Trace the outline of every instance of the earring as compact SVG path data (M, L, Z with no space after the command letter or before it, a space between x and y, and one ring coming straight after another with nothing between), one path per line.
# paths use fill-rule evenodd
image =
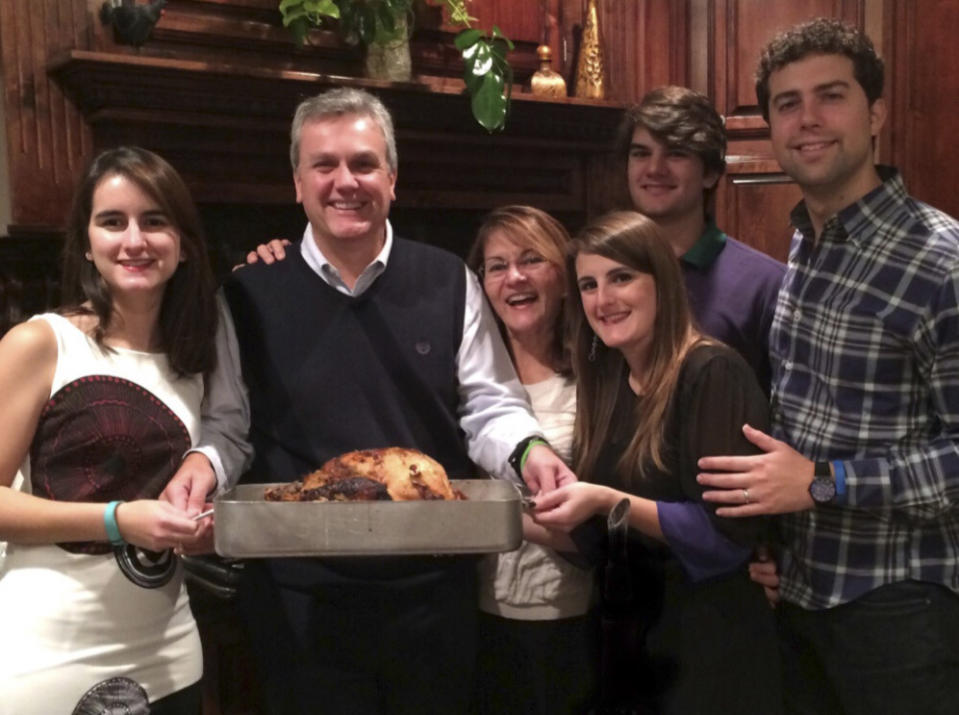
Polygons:
M87 261L92 262L93 260L92 254L90 251L86 251L88 252L85 252L84 256Z
M597 355L598 336L594 333L592 337L590 348L589 352L587 357L589 362L595 362Z

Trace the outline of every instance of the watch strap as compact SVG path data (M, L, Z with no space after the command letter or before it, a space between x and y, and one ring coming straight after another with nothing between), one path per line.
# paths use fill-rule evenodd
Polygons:
M820 461L814 463L814 475L809 487L809 493L813 500L817 504L827 504L832 503L835 499L837 491L836 482L829 461Z

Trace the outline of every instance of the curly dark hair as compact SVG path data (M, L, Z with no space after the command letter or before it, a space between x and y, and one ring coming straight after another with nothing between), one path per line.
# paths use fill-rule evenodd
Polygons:
M860 30L839 20L828 18L818 18L793 27L779 34L762 49L757 70L755 87L758 104L764 118L768 121L770 96L769 79L772 73L811 54L836 54L846 56L852 61L856 80L862 87L870 105L882 96L884 81L884 65L869 37Z

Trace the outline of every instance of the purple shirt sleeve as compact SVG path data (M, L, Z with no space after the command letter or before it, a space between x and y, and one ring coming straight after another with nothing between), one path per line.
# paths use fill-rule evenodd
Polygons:
M695 582L733 571L744 564L750 556L752 549L733 542L716 529L703 505L696 502L668 502L658 501L657 512L661 528L667 543L684 568L690 579Z

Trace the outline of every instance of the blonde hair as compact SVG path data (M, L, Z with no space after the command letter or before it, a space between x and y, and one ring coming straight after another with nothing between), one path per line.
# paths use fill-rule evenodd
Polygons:
M467 265L481 275L487 241L496 230L504 232L517 246L536 252L557 270L562 283L567 283L566 253L569 245L570 237L566 229L554 218L540 209L523 205L510 205L495 209L485 216L467 256ZM564 336L564 325L567 302L563 297L553 332L554 336L553 349L554 368L559 374L570 375L570 359ZM501 319L495 316L508 348L510 343Z

